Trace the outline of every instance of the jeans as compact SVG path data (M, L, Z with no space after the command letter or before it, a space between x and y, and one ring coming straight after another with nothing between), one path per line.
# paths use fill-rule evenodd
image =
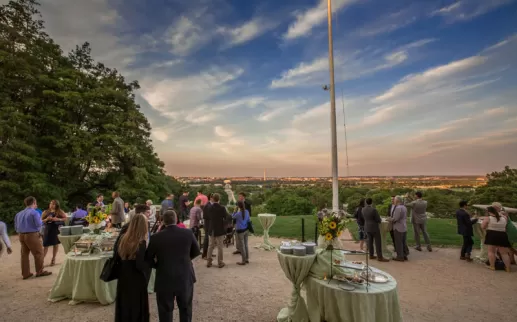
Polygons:
M241 233L237 233L237 241L236 245L241 254L242 260L243 263L249 260L248 241L248 231L246 231Z
M466 254L471 254L474 242L471 236L463 236L463 244L461 250L461 257L465 257Z

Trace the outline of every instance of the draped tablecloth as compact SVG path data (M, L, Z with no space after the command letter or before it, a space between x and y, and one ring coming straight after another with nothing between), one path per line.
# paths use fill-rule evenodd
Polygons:
M379 226L380 226L381 240L383 257L387 259L391 259L393 257L393 253L387 248L387 237L389 233L391 226L389 222L385 220L383 220Z
M384 284L370 283L368 294L366 291L366 286L359 286L353 291L346 291L339 288L340 282L333 280L330 282L310 276L304 280L304 286L306 290L307 305L311 322L320 322L320 321L335 322L402 322L402 317L399 304L396 281L390 276L390 282ZM388 276L389 274L382 272Z
M69 235L67 236L59 234L58 237L64 249L65 253L66 254L67 254L71 251L74 244L74 243L80 239L82 235Z
M287 255L278 252L278 258L280 265L286 276L292 283L292 291L290 300L286 308L281 309L277 317L277 322L288 322L292 321L297 322L309 322L309 316L305 302L300 293L301 285L304 280L307 276L315 260L316 255L299 256Z
M153 268L151 272L151 273L148 285L148 293L150 294L154 293L155 278L156 274L156 270Z
M75 256L72 254L68 254L60 270L53 286L50 292L49 301L54 302L66 299L70 299L69 305L74 305L83 302L98 302L103 305L112 304L116 298L116 281L106 283L99 278L104 265L108 258L94 255L86 256Z
M263 228L263 237L264 239L262 244L256 246L256 248L261 248L265 250L271 250L275 249L275 245L274 247L269 240L269 230L274 223L276 218L276 215L272 214L259 214L258 217L261 224Z

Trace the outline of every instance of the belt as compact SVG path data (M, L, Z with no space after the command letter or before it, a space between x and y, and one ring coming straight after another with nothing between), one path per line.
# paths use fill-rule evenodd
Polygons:
M38 232L25 232L21 233L18 234L27 234L40 233Z

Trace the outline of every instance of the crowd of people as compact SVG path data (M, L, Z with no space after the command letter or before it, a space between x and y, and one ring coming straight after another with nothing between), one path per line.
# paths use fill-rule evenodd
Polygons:
M423 199L423 192L415 192L416 199L405 203L403 198L399 196L392 196L392 202L388 208L386 219L389 224L389 231L396 255L392 260L402 262L409 260L409 248L407 244L407 218L408 208L411 208L411 223L413 227L415 250L422 251L421 239L422 235L428 251L432 252L431 240L427 231L427 201ZM507 231L514 228L508 215L500 203L494 202L487 210L486 216L482 218L481 228L486 231L485 244L488 249L488 258L487 267L494 271L499 262L507 272L511 271L511 264L515 262L516 250L512 248ZM382 220L371 198L361 199L354 215L358 226L358 234L359 246L362 251L366 241L370 259L376 259L383 262L390 261L383 257L381 239L380 224ZM471 254L474 243L472 238L474 234L473 225L477 223L480 218L471 215L468 211L468 205L467 201L461 201L456 213L458 234L462 236L463 242L460 254L460 260L472 262Z

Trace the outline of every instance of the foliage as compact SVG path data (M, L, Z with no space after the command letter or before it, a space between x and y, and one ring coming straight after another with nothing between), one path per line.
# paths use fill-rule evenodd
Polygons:
M275 194L270 197L267 201L265 206L265 210L269 213L275 214L279 216L290 216L309 215L313 213L315 209L312 203L298 194L293 194L286 190L282 190Z
M319 224L318 229L320 235L325 237L326 240L329 241L336 238L340 236L346 225L344 220L342 220L335 216L325 216Z
M0 196L0 220L12 223L13 215L21 209L24 196L33 195L42 203L52 199L59 200L65 210L78 203L85 204L92 201L97 193L108 195L116 189L126 201L141 202L147 199L159 199L180 187L179 183L164 174L163 165L154 151L150 139L150 125L135 101L134 91L140 87L136 81L128 83L118 71L92 60L90 44L85 43L65 56L61 50L45 32L36 0L16 0L0 7Z

